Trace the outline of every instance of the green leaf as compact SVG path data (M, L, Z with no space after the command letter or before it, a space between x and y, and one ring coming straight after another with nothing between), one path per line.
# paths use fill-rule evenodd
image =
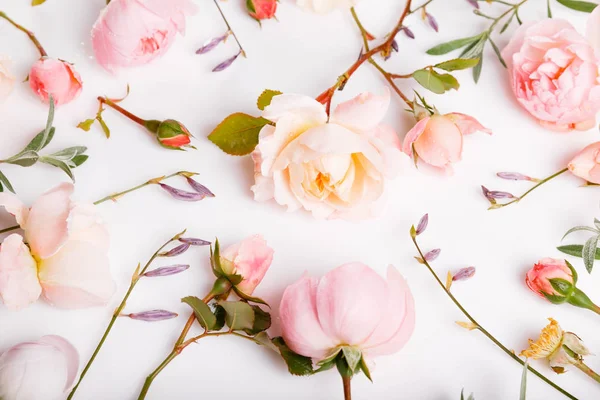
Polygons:
M600 231L594 228L589 227L585 226L577 226L568 230L564 235L561 240L563 240L570 234L579 231L587 231L592 232L599 235Z
M458 90L460 86L458 81L453 75L449 74L438 74L438 73L434 71L434 75L439 79L441 80L444 85L446 91L448 91L452 89L457 90Z
M89 157L88 155L76 155L71 161L72 166L70 167L75 168L83 164Z
M50 142L49 138L52 127L54 117L55 107L55 103L52 95L49 95L49 109L46 126L43 132L43 137L41 141L42 147L34 150L39 151L44 147Z
M247 295L240 290L236 287L234 285L233 289L236 294L241 298L249 302L253 302L258 304L262 304L267 306L270 307L265 301L260 298Z
M271 102L273 97L277 96L282 94L282 92L274 90L266 89L261 94L258 98L257 102L257 106L259 110L264 110ZM251 3L250 0L249 3Z
M574 0L557 0L557 2L571 9L578 11L591 13L598 5L598 4L593 3L584 1Z
M372 382L373 382L370 371L364 357L362 357L360 363L360 368L367 378Z
M37 6L42 4L47 0L32 0L31 5L33 6Z
M427 54L432 55L442 55L452 51L463 47L478 41L482 36L481 34L475 36L458 39L443 43L439 45L433 47L426 51Z
M572 275L573 285L575 285L576 284L578 280L578 276L577 272L573 266L569 261L565 260L564 260L566 264L570 270ZM600 249L597 249L597 253L598 255L598 250Z
M598 236L593 236L587 240L583 247L582 253L583 261L588 273L592 272L596 252L598 243L600 236L596 235Z
M479 60L475 58L458 58L450 60L434 65L434 67L447 71L451 71L460 70L471 68L478 64Z
M547 0L547 14L548 18L552 18L553 17L551 9L550 0Z
M475 83L477 83L480 77L482 69L483 59L484 58L480 58L479 62L473 69L473 78ZM480 54L481 57L483 57L483 54Z
M312 375L314 371L313 372L312 359L298 354L292 351L286 344L282 337L276 337L272 339L272 343L278 348L280 354L286 363L288 367L289 372L293 375L299 376L303 376Z
M521 379L520 392L520 400L526 400L527 382L528 363L526 360L523 366L523 370Z
M263 310L258 306L254 305L255 306L251 306L254 312L254 320L253 325L251 329L243 329L248 335L252 336L264 331L270 328L271 324L271 315L267 312Z
M73 182L75 182L75 178L70 168L65 162L46 156L44 157L40 157L39 161L53 166L59 168L69 176Z
M0 188L2 188L2 186L5 186L10 192L15 193L14 189L11 184L7 177L0 171ZM4 189L0 189L0 192L4 191L2 190Z
M570 282L560 278L553 278L548 280L555 291L563 295L568 296L573 292L574 288L574 287Z
M422 69L416 71L412 74L413 78L423 87L437 94L442 94L451 89L458 89L459 85L458 81L451 74L441 74L431 69Z
M50 155L50 157L63 161L67 161L71 160L75 157L84 153L88 148L84 146L73 146L75 147L70 147L57 152Z
M20 153L4 161L7 163L17 165L24 167L29 167L35 164L39 159L38 153L32 150L28 150Z
M506 69L507 67L507 65L501 54L500 50L499 49L493 40L490 37L489 41L492 46L492 47L500 62Z
M204 329L209 331L213 329L217 323L217 319L215 315L211 310L209 306L197 297L192 296L188 296L181 299L182 302L189 305L193 310L196 318L200 324Z
M77 126L77 128L79 128L87 132L88 131L92 128L91 127L96 120L95 118L93 119L87 119L84 121L80 122Z
M254 341L258 344L263 346L269 349L274 351L279 354L279 350L273 343L271 339L267 333L265 332L261 332L254 336Z
M225 275L223 270L221 266L220 249L220 247L218 239L215 240L214 251L211 247L211 259L210 257L211 265L214 274L217 278L224 277Z
M226 323L232 330L239 330L252 329L254 325L255 315L253 308L247 303L239 301L219 301L218 304L226 311Z
M261 117L254 117L250 115L242 113L234 113L223 120L211 133L207 138L227 154L240 156L250 154L255 148L258 143L259 131L266 125L271 122Z
M100 124L103 131L107 139L110 138L110 130L109 128L103 119L101 115L101 112L99 112L96 117L96 119Z
M216 318L216 322L212 329L213 330L218 331L222 329L225 325L225 321L226 313L222 306L216 305L214 312L214 314Z
M52 140L54 136L55 132L55 128L53 126L49 131L47 136L45 136L45 130L43 130L36 135L31 141L22 151L20 154L30 150L37 152L41 150L47 146Z
M342 352L348 366L353 373L356 373L362 358L362 352L355 347L347 346L342 347Z

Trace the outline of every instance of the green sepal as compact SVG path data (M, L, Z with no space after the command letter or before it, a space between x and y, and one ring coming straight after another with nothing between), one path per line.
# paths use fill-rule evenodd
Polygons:
M560 296L549 294L544 292L540 292L547 300L554 304L562 304L566 302L567 300L568 299L564 296Z
M363 356L361 359L360 364L360 368L361 370L369 380L369 381L373 382L370 371Z
M215 239L214 250L211 244L211 253L210 260L213 273L217 278L226 277L226 276L221 266L220 255L220 247L218 239Z
M345 360L347 364L349 369L350 369L354 375L358 372L359 366L362 358L362 354L360 350L354 347L350 346L343 346L342 349L342 353Z
M292 351L287 345L282 337L274 337L271 341L278 349L288 368L288 370L292 375L303 376L311 375L314 373L313 368L313 364L311 358L300 355Z
M234 285L233 289L237 296L248 302L251 302L265 305L270 308L270 305L265 301L258 297L254 297L246 294L244 293L235 286Z
M148 120L144 121L144 127L148 130L153 133L157 133L160 125L161 125L162 121L156 120Z
M553 279L548 279L548 281L551 285L554 290L560 294L564 296L569 297L573 292L575 288L575 286L570 282L564 279L560 278L551 278Z
M578 275L575 269L569 261L565 260L564 260L566 264L570 270L572 275L573 285L574 285L577 283L578 279Z

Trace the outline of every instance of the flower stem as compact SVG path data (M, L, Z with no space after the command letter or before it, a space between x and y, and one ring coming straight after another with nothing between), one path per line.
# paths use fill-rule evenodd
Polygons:
M116 103L105 97L100 96L97 98L100 104L105 104L110 107L114 109L123 115L142 126L146 127L146 123L147 121L137 116L118 105Z
M0 230L0 234L1 234L15 230L20 228L20 225L17 225L13 226Z
M587 366L583 361L580 361L574 364L576 367L596 381L600 383L600 375Z
M430 4L430 3L434 1L435 0L429 0L424 3L416 8L410 11L409 14L412 14L419 10L424 8Z
M111 319L102 337L92 355L88 361L81 374L78 381L69 394L66 400L71 400L75 394L78 388L91 366L102 347L117 319L125 307L128 299L139 280L140 276L144 274L148 268L166 246L176 240L184 234L185 230L184 230L173 237L163 244L151 257L141 270L136 269L128 289L119 306L115 310Z
M213 0L213 1L226 25L229 32L231 33L235 40L240 50L242 56L246 58L247 57L246 53L241 44L237 36L231 27L219 4L217 0Z
M343 376L342 379L343 383L344 397L345 400L351 400L351 377Z
M411 236L414 244L424 264L435 279L439 285L453 302L472 324L497 346L509 356L523 366L526 363L521 359L512 351L507 348L477 322L466 310L450 291L448 290L425 258L423 253L417 242L416 237ZM577 398L547 378L531 366L527 366L528 370L565 396L572 400L577 400Z
M510 13L514 12L518 19L518 11L521 6L529 0L522 0L518 3L513 4L501 2L503 4L510 6L507 10L498 17L494 19L494 21L490 26L488 29L488 33L491 33L495 26L506 16Z
M530 193L540 186L558 176L568 171L568 167L561 170L541 180L523 194L520 196L507 203L501 204L494 204L488 209L498 209L520 201Z
M0 11L0 18L3 18L13 25L15 27L25 33L37 48L42 58L48 56L41 44L36 37L33 32L27 29L10 18L4 12Z

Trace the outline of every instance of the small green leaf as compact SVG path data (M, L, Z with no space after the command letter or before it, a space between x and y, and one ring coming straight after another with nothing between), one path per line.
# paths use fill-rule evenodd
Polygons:
M364 357L361 358L360 366L361 370L370 381L373 382L370 371Z
M226 323L231 329L236 330L252 329L254 325L255 315L253 308L247 303L239 301L219 301L218 304L223 307L226 313Z
M271 315L267 312L263 310L258 306L254 305L256 306L251 306L254 312L254 318L253 327L250 329L243 329L248 335L252 336L264 331L270 328L271 324Z
M526 400L527 382L528 363L526 360L523 366L523 370L521 379L520 392L520 400Z
M444 85L445 90L447 91L452 90L450 89L458 90L460 86L458 81L453 75L449 74L439 74L435 71L434 70L434 75L440 80L441 80Z
M49 131L47 136L45 136L45 130L43 130L36 135L31 141L22 151L20 154L30 150L36 152L41 150L49 144L53 138L55 133L55 129L53 126Z
M599 5L594 3L584 1L574 0L557 0L557 2L571 9L578 11L590 13Z
M84 121L80 122L77 126L77 128L79 128L87 132L88 131L92 128L91 127L96 120L95 118L93 119L87 119Z
M254 117L250 115L242 113L234 113L223 120L211 133L207 138L227 154L240 156L250 154L255 148L258 143L259 131L266 125L271 122L261 117Z
M506 69L507 67L507 65L501 54L500 50L499 49L493 40L490 37L489 41L492 46L492 47L500 62Z
M36 151L31 150L27 150L20 153L4 161L7 163L17 165L24 167L29 167L35 164L39 160L39 156Z
M256 343L276 352L279 354L279 350L278 349L273 343L271 339L267 333L265 332L261 332L254 336L254 340Z
M559 293L563 295L568 296L572 293L575 288L570 282L560 278L553 278L548 280L554 290Z
M342 347L342 352L348 366L353 373L356 373L362 358L362 352L355 347L347 346Z
M434 65L434 67L447 71L452 72L450 71L461 70L471 68L478 64L479 60L475 58L458 58L450 60Z
M213 330L218 331L222 329L225 325L225 321L226 313L222 306L216 305L214 312L214 314L216 318L216 322L212 329Z
M272 343L278 348L279 352L286 363L288 367L289 372L293 375L299 376L303 376L312 375L314 371L313 372L312 359L298 354L292 351L286 344L282 337L276 337L272 339Z
M257 102L257 106L259 110L264 110L271 102L273 97L277 96L282 94L282 92L274 90L266 89L261 94L258 98ZM251 4L251 1L247 2Z
M551 9L550 0L547 0L547 14L548 18L552 18L553 17Z
M101 113L100 111L97 115L96 119L100 124L103 131L107 139L110 138L110 130L109 128L103 119L101 115Z
M587 240L583 247L582 253L583 261L588 273L592 272L596 252L598 243L600 236L593 236Z
M65 161L71 160L75 157L84 153L88 148L84 146L75 146L73 147L69 147L57 152L51 154L50 157L60 160Z
M439 45L433 47L426 51L427 54L432 55L442 55L452 51L463 47L478 41L482 36L481 34L475 36L458 39L443 43Z
M424 69L413 72L412 76L420 85L436 94L443 94L446 90L444 83L439 79L435 77L432 70Z
M0 187L1 189L2 185L6 187L10 192L15 193L14 189L11 184L7 177L0 171ZM1 192L4 190L2 189L0 192Z
M76 155L71 161L72 166L70 167L75 168L83 164L89 157L88 155Z
M39 161L53 166L59 168L69 176L73 182L75 182L75 178L70 168L65 162L46 156L44 157L40 157Z
M482 70L483 58L483 54L480 54L481 57L478 64L473 68L473 78L475 83L477 83L480 77Z
M204 329L209 331L213 329L217 323L217 319L215 315L211 310L209 306L197 297L189 296L181 299L182 302L189 305L193 310L196 318L200 324Z
M587 231L592 232L599 235L600 231L594 228L589 227L585 226L577 226L568 230L564 235L561 240L563 240L570 234L579 231Z

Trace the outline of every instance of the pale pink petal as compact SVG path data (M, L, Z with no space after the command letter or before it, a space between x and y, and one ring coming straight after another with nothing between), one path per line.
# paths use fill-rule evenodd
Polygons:
M480 124L478 120L468 115L459 113L452 113L444 115L451 119L457 126L462 134L465 135L471 134L480 131L485 133L492 134L491 130L486 128Z
M431 117L424 131L414 143L414 148L419 158L427 164L436 167L446 169L452 164L460 160L462 155L463 137L457 126L448 117L436 115Z
M264 277L272 262L274 250L268 246L266 242L261 235L254 235L240 242L230 246L221 253L221 257L233 264L234 268L233 273L243 276L243 281L236 286L243 292L248 295L252 295L255 289Z
M512 69L513 59L513 55L518 52L521 48L524 42L528 29L537 23L534 21L528 21L521 24L513 34L509 42L505 48L501 52L502 57L508 65L509 70Z
M600 165L600 142L596 142L587 146L582 150L572 159L568 165L568 169L575 175L588 181L595 183L600 183L600 176L596 176L596 170L599 170L600 168L596 168Z
M597 57L600 57L600 6L597 6L588 18L586 28L586 36L589 42L594 49Z
M37 274L37 266L36 262L29 252L29 248L23 243L23 238L17 234L13 234L6 237L0 246L0 297L8 309L17 310L23 308L36 301L39 297L41 293L41 289Z
M406 155L402 153L402 144L396 132L390 127L385 125L381 125L376 129L375 137L371 138L371 142L376 148L382 156L384 168L382 171L387 178L395 178L399 173L402 160Z
M4 193L0 193L0 207L4 207L7 212L15 216L16 222L22 227L24 227L26 221L29 213L29 209L13 194L2 192Z
M592 119L585 120L581 122L574 124L574 129L577 130L582 131L586 131L592 129L596 127L596 122L595 118L590 118Z
M384 95L380 96L369 92L365 92L348 101L339 104L331 114L330 122L344 126L354 131L365 132L375 129L384 118L389 106L390 100L390 94L389 89L385 88Z
M317 312L317 307L316 300L318 281L317 279L305 276L297 282L287 287L284 293L280 304L279 311L281 321L282 335L287 345L295 352L304 356L313 358L315 361L319 361L327 357L331 349L337 346L339 342L325 334L320 324Z
M33 204L30 210L25 227L25 237L31 248L33 254L42 259L49 257L56 253L66 241L68 237L68 224L67 220L71 209L71 204L70 197L73 192L74 188L71 183L63 183L39 197Z
M65 358L67 369L67 380L65 384L65 392L69 390L73 386L74 382L77 377L79 368L79 354L76 348L67 340L61 336L53 335L47 335L40 338L39 342L53 346L63 354Z
M270 105L265 108L262 116L270 121L277 122L282 118L286 116L294 115L312 124L324 124L327 120L327 115L324 106L314 99L308 96L295 94L282 94L272 98Z
M425 130L426 126L430 119L430 117L426 117L417 122L417 123L406 135L403 142L403 152L411 157L413 155L412 146L413 144Z
M350 345L360 345L372 334L379 322L387 305L388 289L384 280L374 271L364 264L358 263L352 263L343 265L329 272L320 280L317 291L317 307L319 320L325 334L339 343Z
M108 252L110 240L108 231L99 214L97 206L90 203L75 203L71 210L68 219L68 234L69 240L85 241L91 243L96 247Z
M4 56L0 55L0 102L2 102L6 99L13 89L14 85L15 78L10 71L10 59Z

